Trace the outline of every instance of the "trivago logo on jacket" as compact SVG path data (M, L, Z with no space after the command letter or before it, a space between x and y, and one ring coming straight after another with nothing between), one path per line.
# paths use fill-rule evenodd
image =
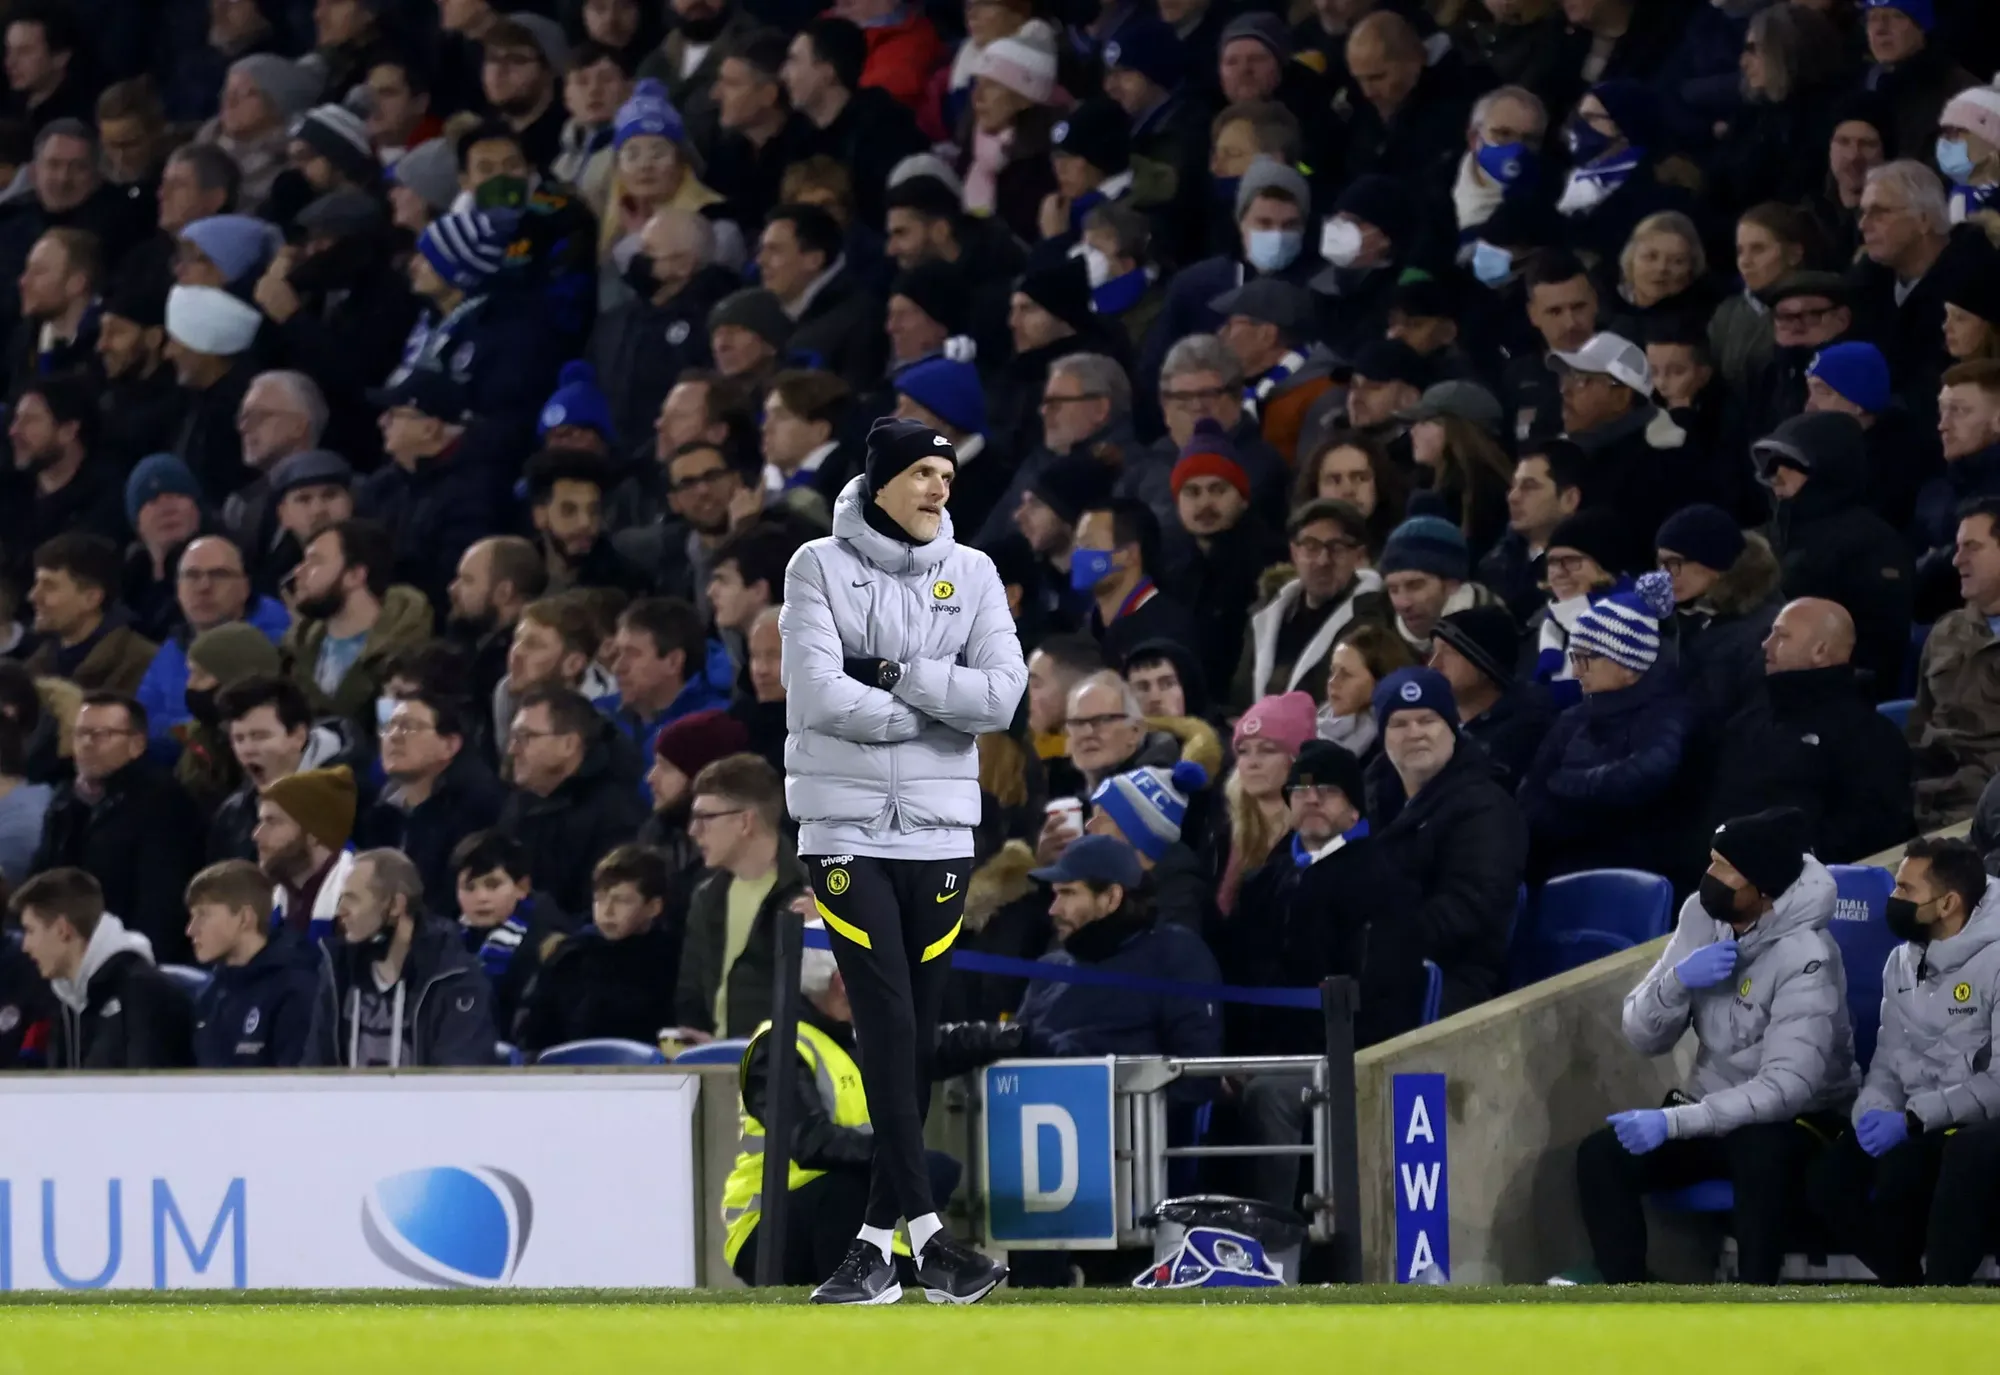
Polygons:
M365 1239L376 1256L391 1269L418 1282L447 1287L492 1287L512 1281L531 1234L533 1209L530 1193L519 1177L494 1167L444 1167L413 1169L378 1180L362 1202L361 1223Z

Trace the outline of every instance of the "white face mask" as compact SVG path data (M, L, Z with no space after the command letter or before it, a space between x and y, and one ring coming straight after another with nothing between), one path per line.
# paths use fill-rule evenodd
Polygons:
M1112 266L1107 254L1095 247L1084 245L1081 250L1081 255L1086 266L1089 283L1092 288L1101 287L1113 277Z
M1363 235L1359 226L1346 218L1334 217L1325 221L1320 248L1321 256L1333 266L1343 268L1353 266L1361 255L1363 244Z

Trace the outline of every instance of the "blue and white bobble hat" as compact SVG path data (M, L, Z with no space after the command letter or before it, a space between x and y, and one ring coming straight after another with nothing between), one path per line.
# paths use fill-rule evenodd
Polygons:
M509 211L468 210L441 216L424 229L418 239L418 249L446 283L471 293L494 276L505 264L510 243L519 227L519 216Z
M617 111L614 122L614 147L621 148L632 138L646 136L665 138L677 145L685 142L685 126L683 118L671 101L664 86L657 80L649 78L638 82L627 100Z
M1655 571L1640 576L1631 590L1620 592L1594 603L1579 619L1569 638L1570 649L1606 658L1634 672L1643 674L1655 664L1660 650L1659 622L1674 610L1672 580L1665 572Z
M1197 762L1183 760L1170 771L1154 767L1136 769L1105 780L1090 797L1093 806L1108 813L1127 841L1151 862L1160 862L1169 846L1179 841L1190 794L1208 785L1208 772Z

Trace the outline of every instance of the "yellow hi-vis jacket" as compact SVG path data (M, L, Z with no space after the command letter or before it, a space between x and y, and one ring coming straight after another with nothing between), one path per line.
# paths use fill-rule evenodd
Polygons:
M865 1127L870 1120L859 1067L845 1049L826 1033L802 1020L797 1025L797 1051L813 1075L820 1098L835 1125L843 1127ZM747 1105L740 1108L741 1136L740 1152L725 1185L722 1204L725 1261L733 1266L747 1238L760 1221L764 1165L765 1129L762 1122L750 1115ZM739 1068L739 1104L745 1072L757 1047L772 1027L768 1020L755 1030ZM788 1189L796 1191L825 1172L804 1168L795 1160L789 1164Z

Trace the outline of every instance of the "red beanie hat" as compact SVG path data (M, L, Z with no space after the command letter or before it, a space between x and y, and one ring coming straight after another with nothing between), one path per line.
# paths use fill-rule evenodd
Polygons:
M1206 418L1197 422L1195 429L1170 475L1171 490L1177 498L1185 482L1196 477L1217 477L1232 485L1247 502L1251 498L1250 479L1240 463L1233 443L1218 422Z
M684 716L660 730L655 742L656 755L692 780L709 763L748 749L749 737L746 725L724 709L707 709Z

